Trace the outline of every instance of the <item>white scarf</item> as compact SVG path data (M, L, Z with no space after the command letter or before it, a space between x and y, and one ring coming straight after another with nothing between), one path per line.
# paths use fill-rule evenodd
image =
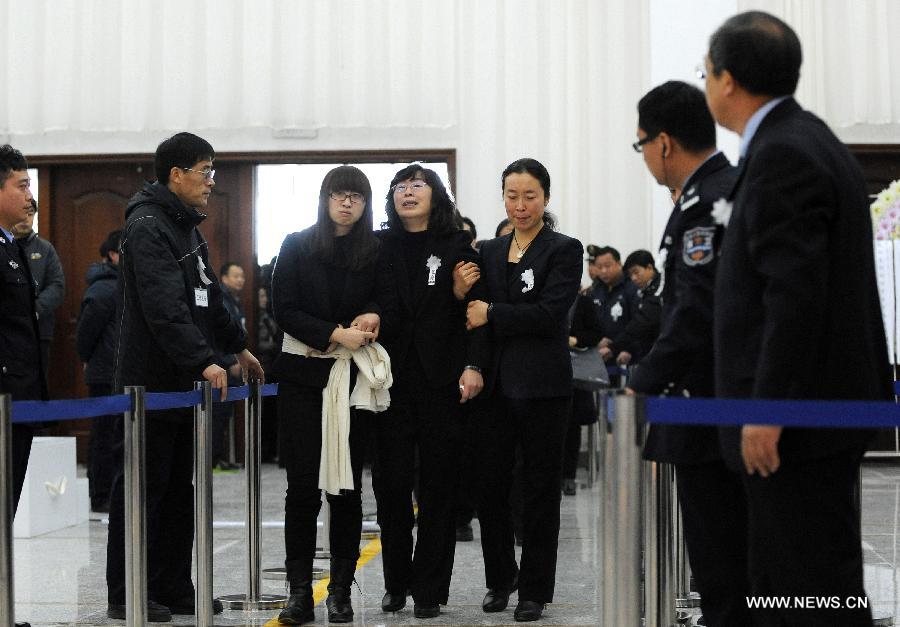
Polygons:
M377 342L363 346L353 352L340 344L332 353L321 353L285 332L282 351L306 357L330 358L335 360L330 372L327 385L323 390L321 447L319 477L319 488L336 495L343 489L353 490L354 486L349 443L350 419L350 406L367 411L378 412L386 410L390 404L390 395L388 391L392 384L391 364L387 351ZM358 371L356 384L351 394L349 387L351 359L357 364Z

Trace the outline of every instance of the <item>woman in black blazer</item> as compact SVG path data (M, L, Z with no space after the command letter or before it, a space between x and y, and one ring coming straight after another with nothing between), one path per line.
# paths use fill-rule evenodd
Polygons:
M563 448L568 421L572 390L572 371L568 348L568 312L576 297L581 276L582 248L579 241L554 231L553 218L544 211L550 197L550 178L545 166L533 159L520 159L507 166L501 178L505 207L514 232L483 243L481 280L486 296L467 305L468 327L489 329L492 340L492 360L487 370L482 414L475 419L482 487L478 507L488 592L482 606L487 613L505 610L510 593L518 587L520 598L514 614L517 621L537 620L554 593ZM515 444L520 443L523 451L524 531L521 567L516 566L509 500Z
M436 617L447 602L455 548L455 491L463 425L462 404L477 395L483 387L481 370L485 363L483 331L468 333L465 327L466 302L460 286L454 286L453 269L464 265L469 276L477 276L477 256L451 199L436 173L415 163L396 173L387 196L387 225L380 233L384 258L397 282L399 308L395 332L386 344L391 357L394 382L390 409L376 417L376 460L374 487L377 500L386 593L381 604L385 612L397 611L406 605L407 590L412 590L416 618ZM419 461L418 534L414 552L412 531L415 520L411 501L417 448Z
M365 174L350 165L332 169L323 180L319 197L317 224L285 238L273 274L272 298L274 318L285 334L284 350L275 363L280 382L278 403L288 484L285 507L285 538L287 579L290 586L290 599L278 618L282 624L300 624L314 620L311 581L316 542L316 521L322 503L319 484L323 413L323 393L336 360L310 356L308 350L326 354L340 345L352 351L378 338L382 319L391 307L393 289L390 275L380 265L380 245L373 232L372 191ZM331 578L326 602L330 622L351 622L353 615L349 594L359 553L362 515L360 487L364 452L371 435L372 413L351 409L349 443L354 490L341 490L339 495L327 494L330 510Z

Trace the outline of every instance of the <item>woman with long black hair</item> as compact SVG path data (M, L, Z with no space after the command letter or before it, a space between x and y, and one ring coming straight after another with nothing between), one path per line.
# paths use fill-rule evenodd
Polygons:
M400 170L394 177L386 199L387 222L380 234L384 258L396 280L398 311L394 340L386 344L391 356L394 383L390 409L376 417L376 461L374 484L381 535L385 588L382 609L389 613L405 607L408 589L412 591L416 618L436 617L447 601L455 547L455 491L463 425L462 404L477 395L483 386L481 370L485 362L483 332L466 333L465 322L466 301L452 275L455 267L473 281L478 275L477 257L446 188L436 173L415 163ZM414 550L412 532L415 519L411 501L417 450L418 454L418 534Z
M287 606L278 616L281 624L300 624L314 620L311 580L316 541L316 521L321 505L321 488L326 489L330 510L330 548L332 553L327 604L329 622L351 622L354 617L349 595L359 553L361 530L361 476L365 448L371 436L373 413L348 407L363 383L373 389L367 397L383 402L383 388L390 386L390 380L375 381L366 360L387 359L377 340L384 319L389 318L394 291L390 275L380 265L380 245L373 232L372 194L369 181L357 167L340 166L327 173L320 188L317 224L303 231L289 235L282 245L274 272L272 292L274 318L286 336L276 366L280 383L278 403L288 484L285 507L285 564L291 593Z
M550 198L550 176L543 164L533 159L520 159L507 166L501 177L504 204L513 232L483 243L480 280L485 296L468 304L468 327L490 330L492 359L486 374L483 409L475 419L481 489L478 510L488 592L482 604L484 612L498 612L506 609L511 591L519 589L519 601L515 611L516 621L536 621L553 597L557 554L563 447L569 417L572 389L572 372L568 346L568 312L580 287L582 246L578 240L555 232L553 218L545 210ZM521 567L516 564L509 500L515 445L522 446L524 511Z

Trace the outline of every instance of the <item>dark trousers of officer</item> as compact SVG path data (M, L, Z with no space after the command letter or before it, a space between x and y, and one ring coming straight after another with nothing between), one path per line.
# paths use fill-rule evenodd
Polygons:
M375 491L381 535L385 588L391 594L405 594L409 588L416 603L447 603L454 557L456 519L455 494L459 476L459 452L463 427L463 414L459 401L458 384L437 389L399 385L392 389L391 408L376 417L376 456ZM411 499L416 451L419 462L418 517L414 517ZM417 521L418 531L414 550L412 528Z
M27 471L28 464L34 431L31 425L23 423L12 423L12 456L14 491L14 511L17 509L24 483L25 475Z
M109 507L112 484L117 472L114 449L121 447L121 432L117 430L116 424L120 417L115 415L94 417L91 421L88 457L88 472L90 501L92 510L97 511ZM108 384L88 384L90 397L109 396L112 392L112 386Z
M796 463L783 459L780 469L768 478L744 475L749 515L749 560L751 589L754 596L826 597L842 606L823 609L803 609L753 610L754 626L771 627L809 627L825 625L868 626L873 622L863 586L863 564L859 513L856 500L856 488L862 451L853 451Z
M679 502L684 526L684 535L696 588L700 595L705 624L710 627L750 627L751 617L746 601L749 590L747 551L747 507L740 475L728 469L722 459L698 464L675 464L675 470Z
M518 574L519 599L544 603L553 602L559 529L563 446L569 419L571 397L523 399L510 399L497 392L484 403L483 410L475 420L480 464L480 492L478 508L487 587L491 589L509 589ZM522 478L524 501L521 567L517 569L514 548L514 538L509 500L516 444L521 444L523 464Z
M194 430L191 410L148 411L145 432L148 599L166 605L189 598L193 600L194 588L191 578L192 551L194 531L194 511L193 464ZM125 600L124 513L124 473L118 472L113 482L110 504L107 558L107 582L109 604L123 604ZM117 432L122 433L122 420L119 418ZM121 460L116 459L121 469Z
M282 425L282 448L288 483L285 504L285 532L286 566L288 580L309 577L316 548L317 519L321 506L321 491L319 487L319 474L321 451L323 389L281 381L279 385L278 405L279 419ZM341 491L340 495L328 494L330 550L333 558L358 560L362 525L361 478L366 445L371 436L373 413L351 409L349 440L354 489Z

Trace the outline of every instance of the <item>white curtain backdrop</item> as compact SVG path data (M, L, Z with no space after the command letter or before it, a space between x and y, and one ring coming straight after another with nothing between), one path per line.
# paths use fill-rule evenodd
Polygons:
M163 137L183 129L207 136L218 151L410 148L457 148L458 156L457 198L461 209L487 235L503 216L498 178L504 166L517 157L533 156L546 164L552 175L551 208L560 218L561 230L591 242L616 244L624 252L650 244L650 218L643 163L630 149L636 122L635 103L646 87L649 74L647 0L442 0L30 0L26 3L0 0L3 38L0 47L8 61L0 66L4 94L0 100L0 132L27 154L151 152Z
M801 40L804 56L797 97L805 107L815 112L836 129L845 129L859 125L900 125L900 38L897 34L897 26L900 22L900 3L895 0L738 0L738 11L758 9L777 15L791 25ZM874 140L887 143L900 141L900 136L892 128L883 130Z

